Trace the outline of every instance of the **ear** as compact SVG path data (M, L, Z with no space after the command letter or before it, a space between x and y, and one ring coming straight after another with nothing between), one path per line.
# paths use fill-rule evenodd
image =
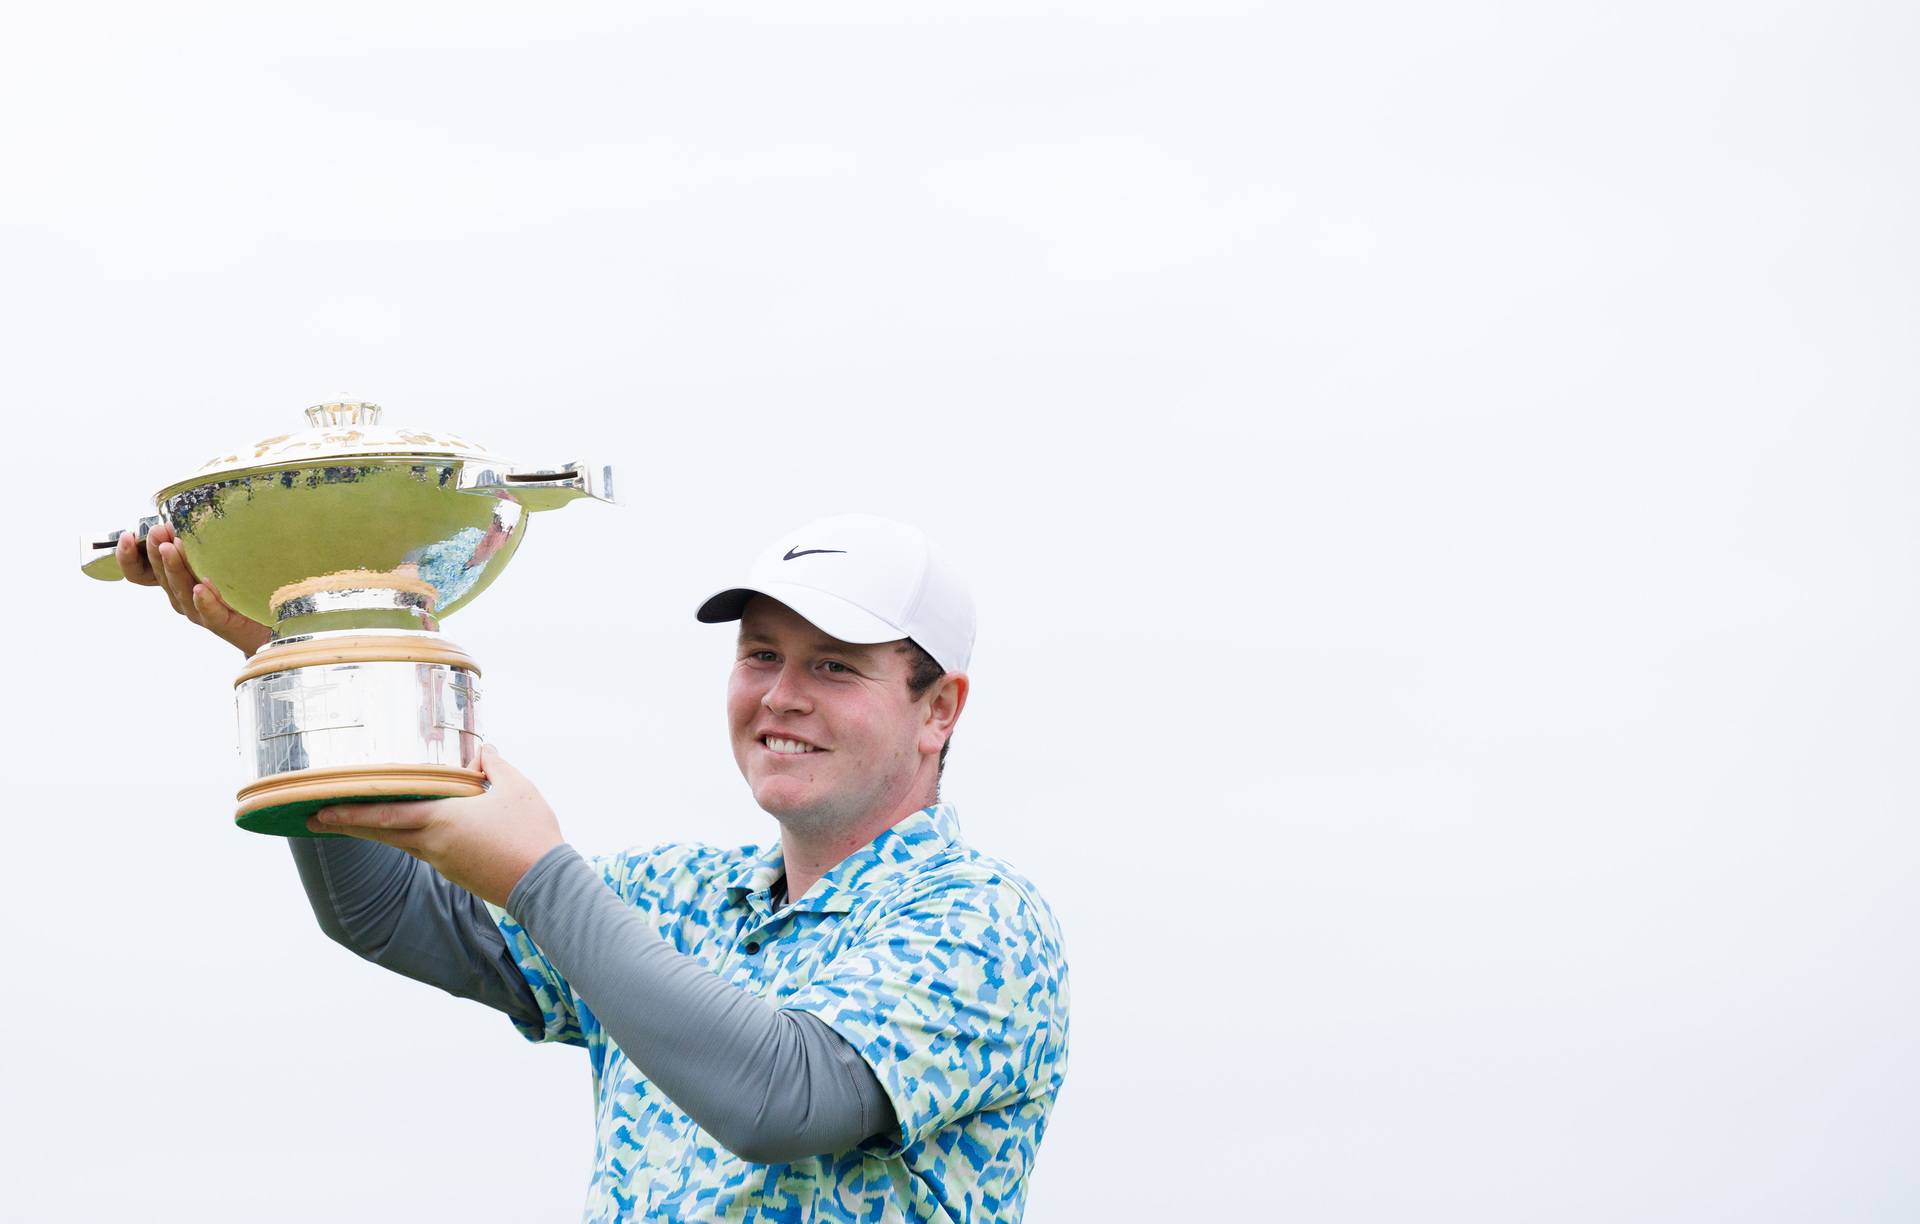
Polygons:
M927 715L919 739L918 749L924 754L937 754L952 734L967 700L969 689L969 677L964 673L947 673L938 681L925 698L928 703Z

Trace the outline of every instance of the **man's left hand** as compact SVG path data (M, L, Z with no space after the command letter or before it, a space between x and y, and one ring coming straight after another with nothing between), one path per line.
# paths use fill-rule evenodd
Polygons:
M532 783L489 745L482 748L479 766L491 785L486 793L477 797L385 803L348 804L321 809L308 819L309 831L337 833L393 845L430 864L450 881L503 908L511 891L528 869L549 850L564 841L555 815Z

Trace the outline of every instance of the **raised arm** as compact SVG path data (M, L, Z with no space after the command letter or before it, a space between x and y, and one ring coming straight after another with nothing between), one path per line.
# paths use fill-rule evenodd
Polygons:
M538 1023L542 1012L483 902L427 866L394 847L350 839L292 839L288 839L307 897L321 928L330 938L374 964L460 997L478 1001L523 1021Z
M385 804L358 804L322 810L309 824L404 849L517 922L534 944L554 1023L529 1026L554 1038L578 1040L568 1016L577 995L631 1062L719 1142L745 1159L769 1163L840 1151L896 1126L889 1099L868 1064L830 1026L810 1015L790 1013L722 980L700 962L671 948L561 837L557 819L531 782L489 745L480 758L490 789L479 797Z

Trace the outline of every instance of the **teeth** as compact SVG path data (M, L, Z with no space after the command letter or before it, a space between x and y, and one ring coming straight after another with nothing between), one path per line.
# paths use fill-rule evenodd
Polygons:
M780 754L796 754L810 752L816 750L812 746L799 741L769 736L763 738L763 742L773 751Z

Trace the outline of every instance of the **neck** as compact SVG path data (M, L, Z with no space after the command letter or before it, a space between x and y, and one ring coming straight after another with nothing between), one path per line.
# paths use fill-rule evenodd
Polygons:
M853 853L869 844L908 815L934 803L933 795L927 795L924 801L896 809L883 811L857 823L829 832L820 833L797 830L782 823L781 834L787 902L791 903L805 895L818 880Z

